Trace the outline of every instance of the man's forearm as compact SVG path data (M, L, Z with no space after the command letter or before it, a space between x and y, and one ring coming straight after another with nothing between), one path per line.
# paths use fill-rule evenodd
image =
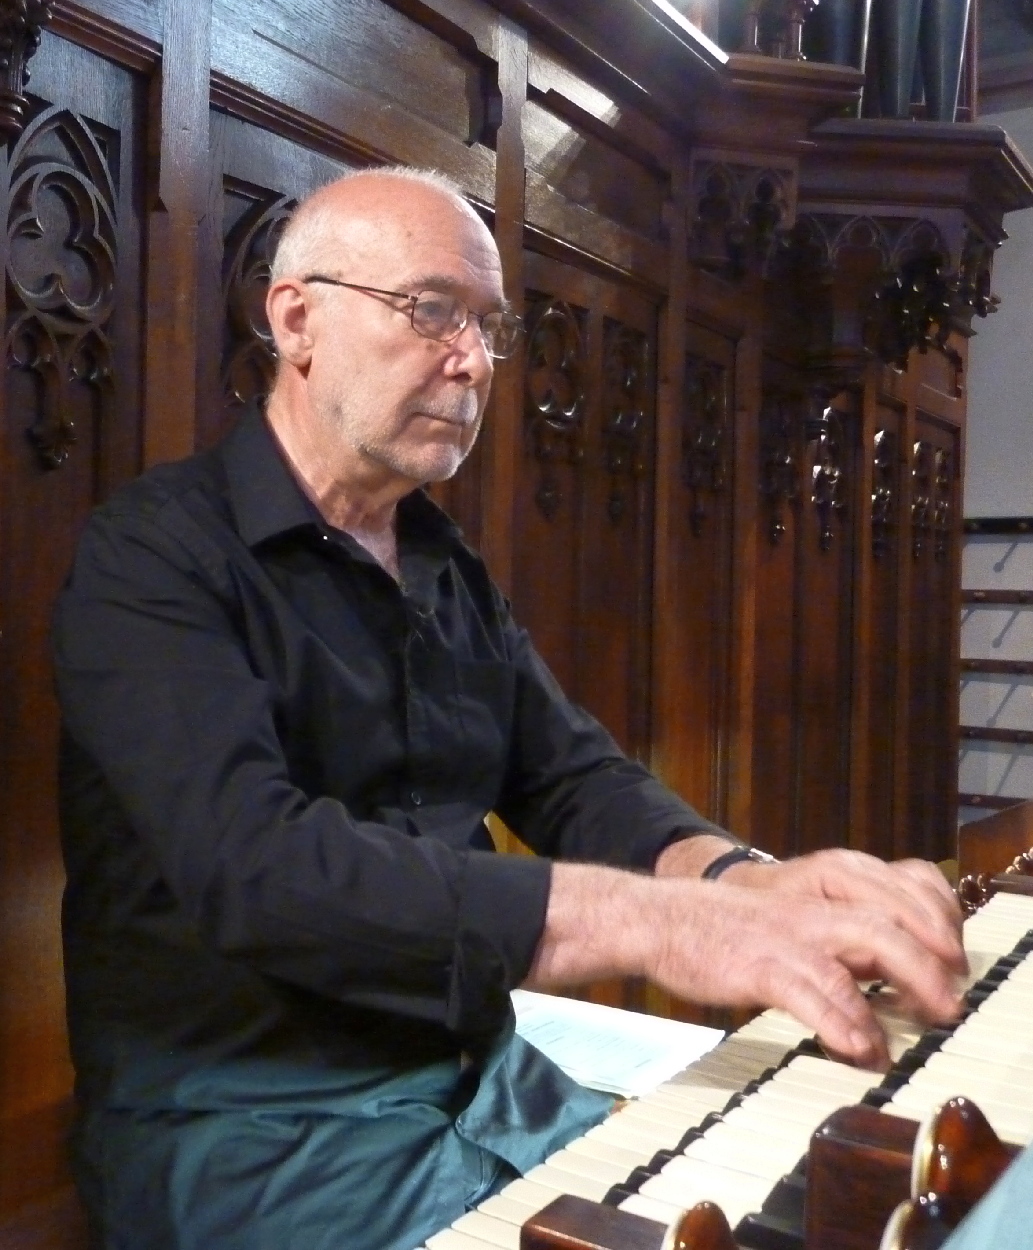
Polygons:
M559 989L610 976L649 976L649 935L642 929L656 902L649 887L658 885L655 879L604 866L555 863L553 867L545 926L525 986L532 989Z

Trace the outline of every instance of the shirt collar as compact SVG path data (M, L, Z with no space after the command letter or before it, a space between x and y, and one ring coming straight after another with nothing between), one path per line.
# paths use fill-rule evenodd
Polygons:
M258 404L253 403L248 406L222 446L231 503L242 539L251 549L271 538L300 528L313 527L328 533L330 527L296 481ZM461 533L451 518L430 499L423 490L417 489L400 501L398 511L400 541L417 541L428 538L461 539Z

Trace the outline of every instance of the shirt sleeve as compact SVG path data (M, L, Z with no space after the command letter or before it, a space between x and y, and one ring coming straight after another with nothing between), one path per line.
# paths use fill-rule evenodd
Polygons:
M550 875L548 862L451 848L432 837L414 838L389 826L355 819L340 801L306 795L290 782L268 683L254 670L233 618L232 596L220 594L202 560L148 516L108 512L92 519L56 611L54 630L56 678L67 733L101 773L123 816L126 832L143 844L195 942L268 975L351 1004L398 1012L444 1024L460 1035L483 1035L496 1029L508 1009L508 991L525 979L544 921ZM138 913L124 923L148 924ZM119 902L123 917L135 903Z
M499 815L538 855L652 870L660 852L673 842L702 833L715 834L738 846L741 841L697 812L640 764L628 758L598 721L566 697L524 630L515 625L499 595L500 611L505 614L508 651L516 669L516 705L511 760Z

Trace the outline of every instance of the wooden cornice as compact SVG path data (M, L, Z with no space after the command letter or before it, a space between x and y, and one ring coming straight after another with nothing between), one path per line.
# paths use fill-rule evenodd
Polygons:
M815 146L801 168L801 199L816 200L862 198L891 205L920 201L928 208L962 208L999 231L1002 214L1033 206L1033 168L1002 128L978 123L949 124L907 120L831 118L818 124L810 133ZM881 174L879 170L899 170L904 176L899 180Z

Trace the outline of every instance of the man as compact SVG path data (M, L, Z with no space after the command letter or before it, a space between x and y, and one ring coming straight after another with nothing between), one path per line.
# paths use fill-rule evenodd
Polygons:
M103 1247L192 1250L407 1249L607 1114L609 1100L574 1086L511 1032L510 988L574 986L605 975L638 975L699 1003L780 1004L814 1027L830 1048L862 1063L884 1062L884 1042L853 977L884 975L932 1019L956 1011L951 973L964 967L953 899L933 869L831 851L785 864L759 863L621 754L600 726L564 699L477 559L418 486L453 475L476 437L497 357L515 342L492 235L450 184L432 175L392 170L359 174L320 190L296 211L277 254L266 304L280 363L265 413L251 412L219 449L145 475L94 514L56 613L56 665L66 727L62 769L69 1016L82 1118L76 1159L96 1238ZM543 858L493 855L482 817L495 809Z

